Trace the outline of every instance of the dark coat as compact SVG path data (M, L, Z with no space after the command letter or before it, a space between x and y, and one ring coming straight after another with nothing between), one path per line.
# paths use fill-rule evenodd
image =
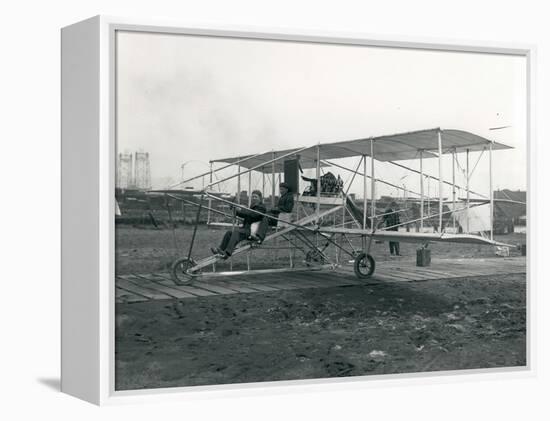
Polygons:
M294 205L294 196L291 192L287 192L279 198L276 208L273 209L273 213L277 214L281 212L287 213L291 213L293 209Z
M383 216L383 217L386 227L392 227L387 230L398 231L398 227L394 225L396 225L400 224L400 220L399 215L396 211L395 213L392 208L390 208L385 211L386 215Z
M250 210L241 208L236 211L236 215L243 218L243 223L242 228L249 229L251 224L255 222L261 221L264 217ZM255 211L260 212L265 214L266 210L265 206L261 203L251 206L251 209Z

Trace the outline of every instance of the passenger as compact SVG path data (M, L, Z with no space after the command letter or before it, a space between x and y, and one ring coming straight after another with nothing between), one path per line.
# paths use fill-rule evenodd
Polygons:
M294 205L294 197L287 183L284 182L279 184L279 190L280 194L278 202L276 206L267 213L270 215L280 219L289 221ZM265 217L262 221L256 234L251 234L250 239L261 243L265 238L269 226L277 226L277 220ZM280 225L284 227L284 222Z
M262 202L262 195L260 191L256 190L251 193L251 204L250 209L246 209L240 208L236 211L236 215L243 218L242 226L236 229L227 231L224 236L219 247L211 247L212 253L226 259L231 256L237 244L250 236L251 232L251 225L256 222L262 221L265 217L255 212L266 213L266 209Z

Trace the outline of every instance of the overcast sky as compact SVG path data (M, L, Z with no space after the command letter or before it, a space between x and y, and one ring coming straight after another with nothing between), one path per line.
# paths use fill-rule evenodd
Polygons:
M516 149L493 152L494 188L526 189L526 62L523 57L352 46L127 32L119 32L117 40L117 145L119 152L145 151L150 153L154 187L162 187L181 180L181 165L185 162L185 178L208 170L208 160L279 149L438 127L465 130L510 145ZM419 190L419 177L388 165L376 164L377 175L413 190ZM486 153L477 166L472 183L472 189L488 193L488 158ZM424 164L425 171L437 175L436 159ZM377 194L403 195L396 190L380 186ZM451 160L446 158L444 176L451 179ZM362 185L357 179L350 191L362 194ZM261 187L261 176L254 175L253 188ZM512 126L508 129L489 131L495 126ZM403 163L418 169L418 162L408 161ZM348 159L343 163L355 166L358 160ZM235 184L225 183L226 190L235 190ZM432 181L430 194L435 194L437 186ZM457 172L457 182L463 185L463 178ZM472 168L477 160L477 154L472 154ZM465 165L464 156L460 156L461 165ZM347 173L337 170L345 178Z

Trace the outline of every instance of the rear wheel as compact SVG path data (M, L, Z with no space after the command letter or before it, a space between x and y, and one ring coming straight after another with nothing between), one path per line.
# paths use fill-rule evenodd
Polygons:
M189 269L193 267L197 263L192 259L184 258L180 258L172 264L171 274L173 280L176 285L185 285L191 283L193 279L193 274L189 272Z
M374 258L370 255L362 252L355 258L354 263L354 271L357 277L361 279L366 279L371 277L375 270L375 263Z

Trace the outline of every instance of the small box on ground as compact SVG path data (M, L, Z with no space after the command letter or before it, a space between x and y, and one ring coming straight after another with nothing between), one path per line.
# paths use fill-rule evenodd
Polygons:
M495 254L502 257L509 257L510 255L510 251L509 247L503 246L496 246L495 250Z
M418 249L417 250L417 254L416 265L419 266L429 266L431 263L431 250L427 248L420 248Z

